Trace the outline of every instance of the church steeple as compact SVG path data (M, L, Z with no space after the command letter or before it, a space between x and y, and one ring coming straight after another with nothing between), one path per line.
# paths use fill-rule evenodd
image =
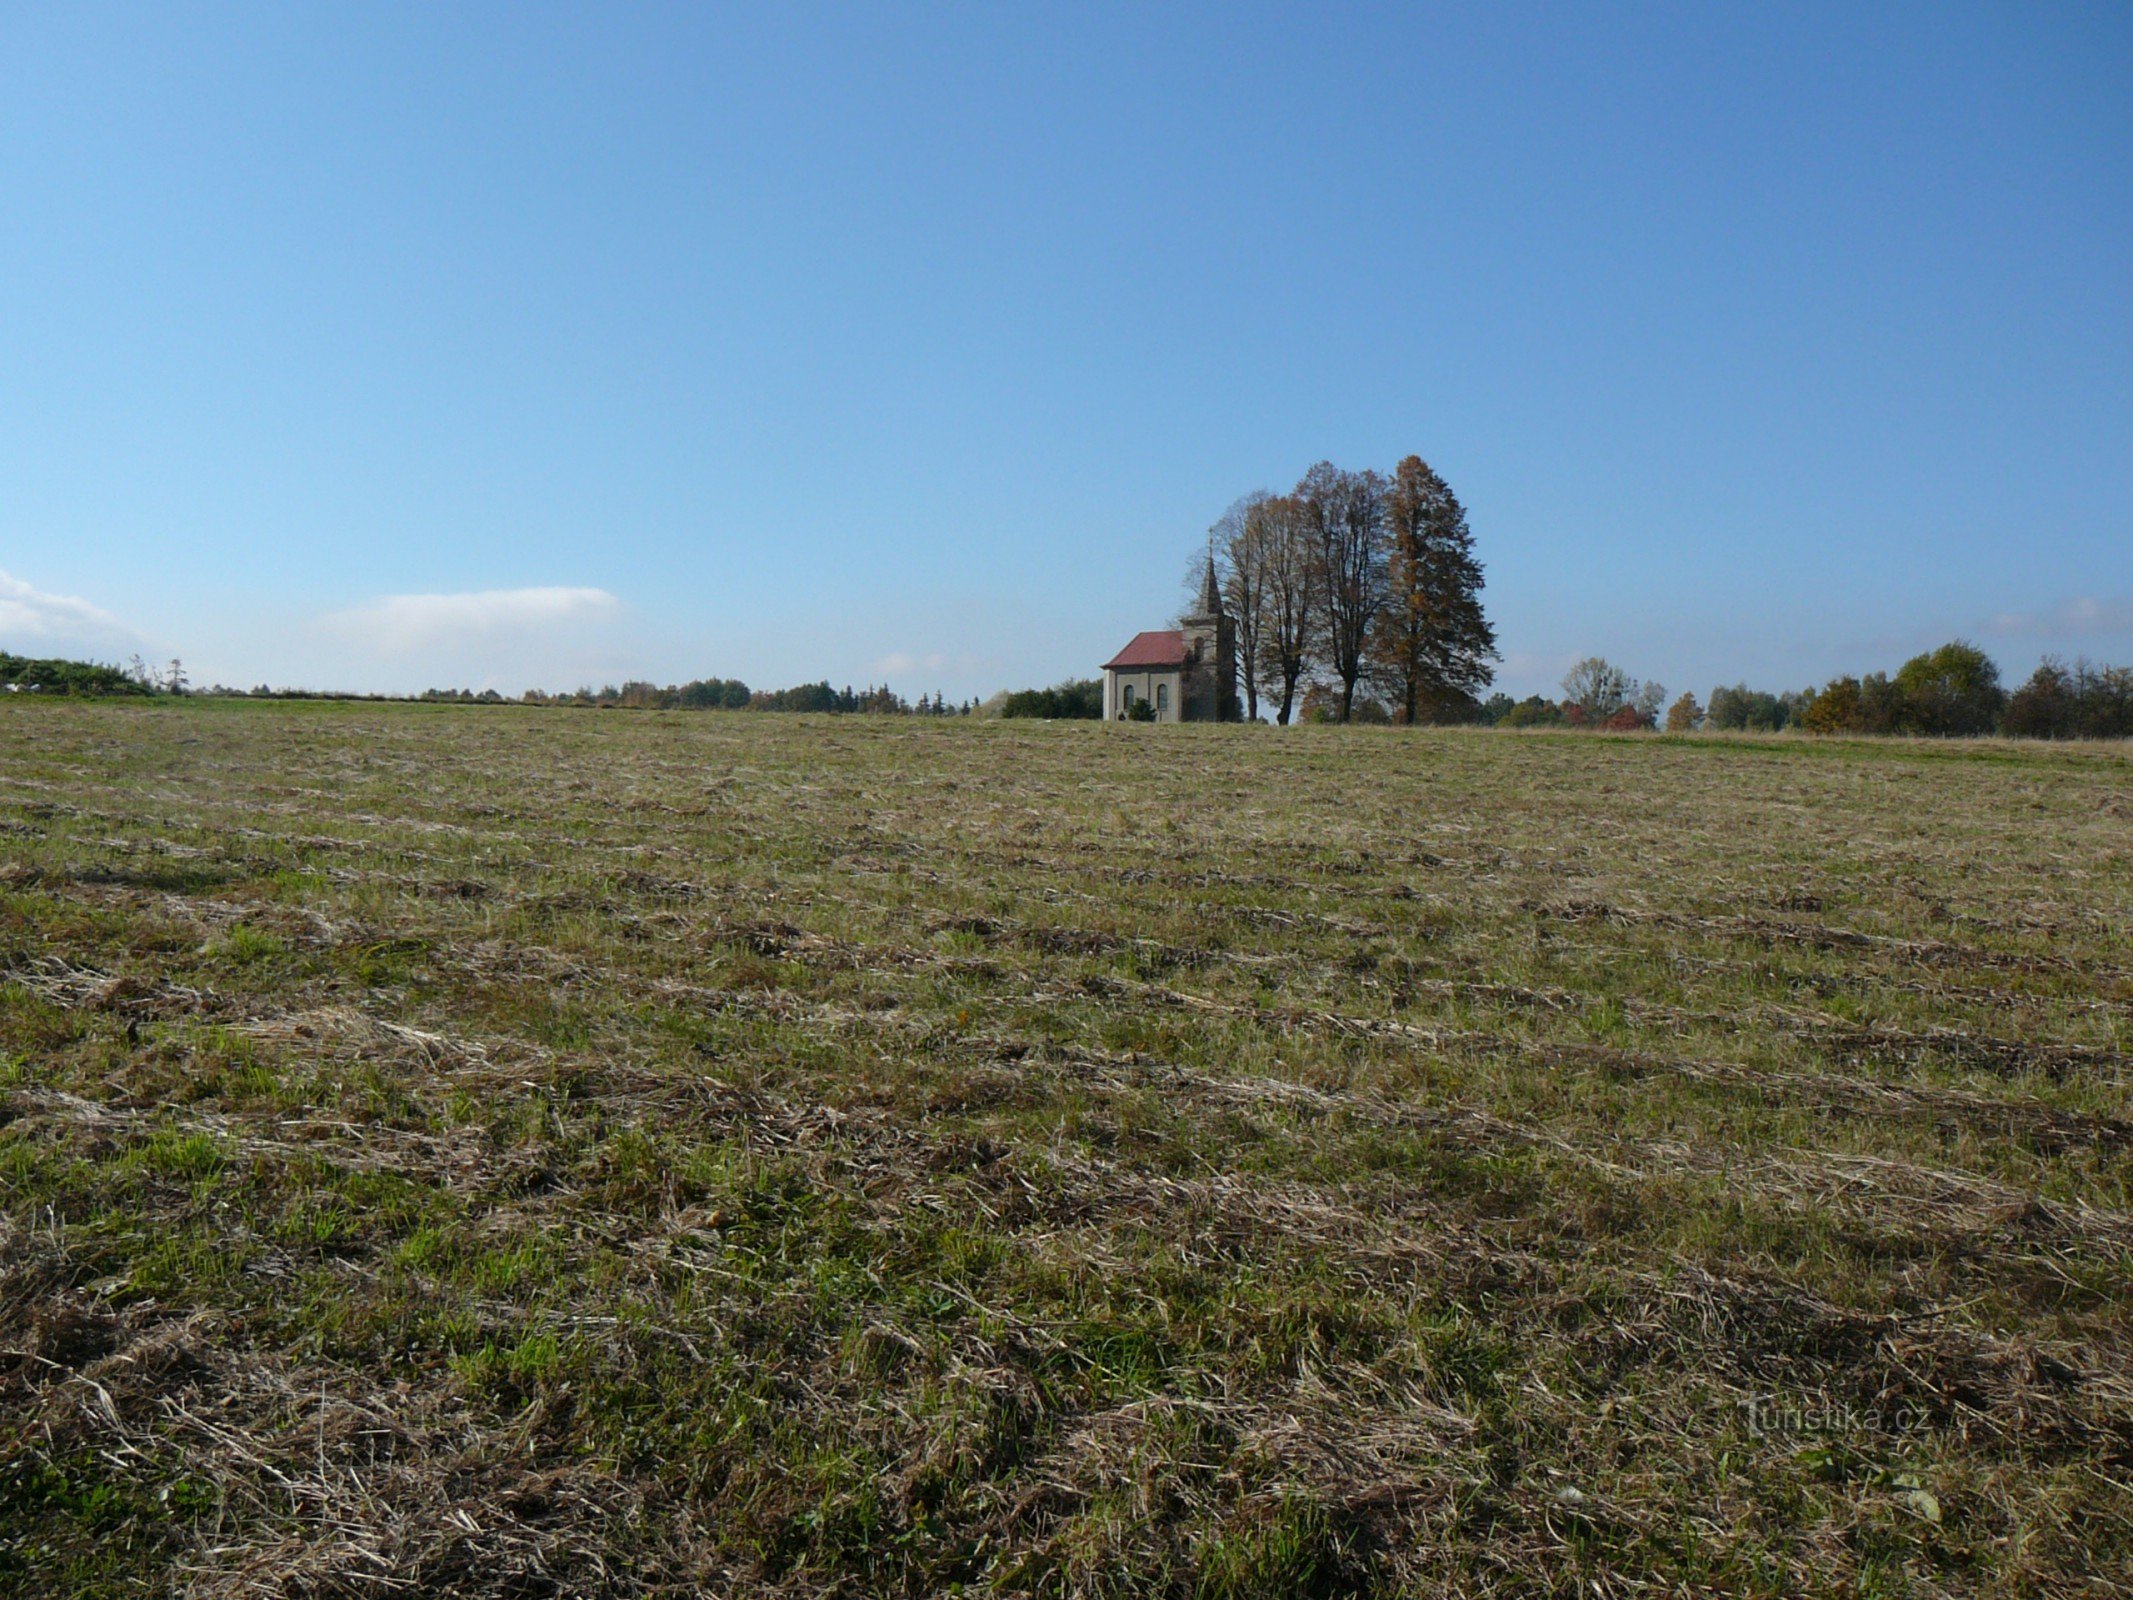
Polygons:
M1185 695L1185 720L1229 721L1238 717L1236 701L1235 624L1224 612L1213 550L1210 546L1195 611L1179 618L1188 660Z
M1203 581L1196 615L1210 618L1222 615L1222 609L1214 558L1211 550L1206 561Z

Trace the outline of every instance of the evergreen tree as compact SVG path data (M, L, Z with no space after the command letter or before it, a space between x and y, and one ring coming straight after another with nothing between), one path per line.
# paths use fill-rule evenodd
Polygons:
M1378 683L1390 694L1397 717L1408 723L1470 720L1476 710L1478 692L1493 679L1491 662L1499 658L1493 632L1480 603L1482 575L1463 507L1445 481L1416 455L1400 461L1384 500L1387 537L1385 601L1370 635L1369 666Z

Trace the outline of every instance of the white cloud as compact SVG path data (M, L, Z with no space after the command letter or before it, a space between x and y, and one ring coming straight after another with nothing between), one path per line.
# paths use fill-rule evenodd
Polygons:
M940 683L952 679L961 686L988 669L991 663L972 651L929 651L893 650L871 661L867 671L906 693L929 693Z
M1987 625L1991 632L2005 636L2050 638L2133 634L2133 599L2078 596L2044 612L2012 612L1996 614Z
M908 651L893 651L871 662L870 671L888 677L901 677L920 672L938 672L949 666L949 658L942 652L917 653Z
M0 570L0 647L20 653L68 656L109 654L139 647L143 642L137 633L108 612L81 598L46 593Z
M247 644L255 659L248 669L233 661L216 669L240 674L230 681L289 683L308 687L410 692L429 687L492 688L513 696L527 687L566 688L639 675L642 638L619 625L633 618L615 594L600 588L540 586L467 592L392 595L285 625L255 629Z
M608 622L620 615L620 601L611 593L599 588L531 587L450 594L391 595L373 603L330 614L324 620L327 627L380 655L394 656L503 640L526 640Z

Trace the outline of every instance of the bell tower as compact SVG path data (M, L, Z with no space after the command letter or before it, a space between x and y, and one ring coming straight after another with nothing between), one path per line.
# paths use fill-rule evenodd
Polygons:
M1234 622L1224 613L1212 551L1209 553L1196 609L1179 618L1187 655L1184 675L1182 712L1186 721L1233 721L1239 719Z

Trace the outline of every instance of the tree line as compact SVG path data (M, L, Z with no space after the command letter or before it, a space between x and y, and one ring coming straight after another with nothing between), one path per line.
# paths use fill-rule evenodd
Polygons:
M1100 679L1072 679L1045 689L1028 689L1011 692L987 702L984 708L991 714L1007 718L1098 719L1103 715L1103 686Z
M1257 721L1264 701L1279 725L1291 722L1313 685L1315 712L1339 723L1382 714L1401 723L1472 721L1498 658L1494 632L1479 601L1483 578L1464 508L1448 484L1418 456L1409 455L1388 474L1318 462L1284 495L1258 490L1235 501L1209 532L1224 603L1236 626L1239 670L1248 719Z
M641 680L601 689L582 688L572 694L554 695L530 689L520 698L524 704L577 705L631 709L730 710L831 714L916 715L941 716L973 714L977 701L949 703L942 694L923 694L913 703L886 685L834 689L826 679L781 690L753 690L741 680L715 678L662 687Z
M361 694L273 687L263 684L248 690L218 684L204 689L166 688L164 692L197 694L202 696L271 699L315 699L484 705L522 705L650 710L789 712L793 713L950 716L974 715L980 709L978 701L949 702L943 693L922 694L912 702L886 685L834 688L827 680L777 690L758 690L737 679L710 678L663 686L642 680L557 693L532 688L513 698L493 689L433 687L411 695ZM139 693L139 684L124 684Z
M1690 692L1667 704L1664 691L1597 656L1581 659L1561 681L1562 698L1473 695L1488 682L1495 641L1477 601L1480 579L1462 509L1419 458L1409 457L1388 480L1316 466L1292 496L1247 495L1215 526L1218 576L1238 613L1240 667L1252 716L1264 697L1280 721L1467 722L1504 728L1563 727L1613 731L1798 731L1827 734L2133 739L2133 668L2047 658L2018 689L2004 690L1998 665L1978 646L1960 639L1913 657L1892 674L1841 675L1814 689L1774 692L1738 684L1714 688L1706 705ZM528 689L521 704L620 708L1071 719L1101 716L1102 682L1088 678L955 703L936 693L909 702L886 685L835 689L826 679L781 690L754 690L738 679L708 678L662 687L643 680L558 694ZM0 653L0 690L62 694L181 695L488 704L510 703L495 689L434 688L410 697L269 688L190 687L178 661L161 670Z
M1839 675L1819 687L1779 692L1754 689L1743 683L1714 688L1706 705L1687 692L1665 707L1663 726L1667 732L1792 730L1820 734L2112 739L2133 737L2133 668L2046 659L2026 682L2011 692L2003 688L1999 666L1978 645L1959 639L1909 658L1894 674ZM1580 661L1562 681L1563 698L1493 696L1480 707L1476 721L1509 728L1563 726L1627 731L1660 727L1664 689L1642 683L1600 657Z
M1660 683L1641 681L1603 658L1588 656L1574 665L1561 681L1563 697L1559 702L1536 695L1515 701L1506 694L1494 694L1478 708L1474 721L1491 727L1567 727L1616 732L1654 728L1665 691Z

